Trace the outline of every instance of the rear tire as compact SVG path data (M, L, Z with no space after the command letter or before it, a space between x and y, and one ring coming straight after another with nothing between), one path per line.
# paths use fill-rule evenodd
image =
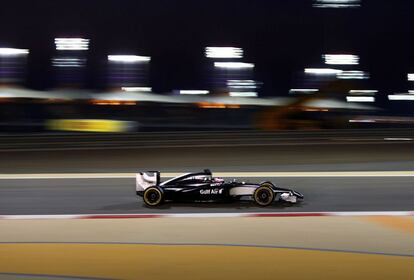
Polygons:
M253 195L253 199L258 205L263 207L268 206L273 203L275 196L273 189L271 185L272 184L265 183L259 186L255 191Z
M155 207L153 206L158 206L162 203L164 199L164 195L163 190L158 187L149 187L144 191L143 196L144 203L148 206Z

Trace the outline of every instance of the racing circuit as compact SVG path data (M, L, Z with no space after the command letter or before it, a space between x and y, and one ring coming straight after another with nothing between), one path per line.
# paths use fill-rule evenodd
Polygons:
M414 173L403 172L401 177L397 174L390 177L366 177L340 176L328 177L323 173L313 172L313 174L320 177L286 177L282 178L270 177L237 178L237 179L255 182L270 180L284 187L294 186L302 191L306 196L304 201L295 205L275 203L270 207L260 208L248 199L240 202L226 203L168 203L156 208L150 208L144 205L142 199L135 196L134 187L134 178L86 179L50 179L0 180L0 211L1 215L74 214L92 214L169 213L222 213L245 212L314 212L337 211L413 211L414 191L412 184Z
M393 137L376 133L362 137L330 135L314 142L305 134L292 145L286 140L274 141L272 145L264 145L259 136L253 143L221 147L217 144L197 146L187 139L187 147L163 147L149 148L132 146L122 149L110 148L89 150L72 148L59 149L15 149L2 152L0 183L0 255L3 260L0 265L0 278L11 279L59 279L66 277L102 279L136 279L138 275L153 279L193 279L191 275L199 275L199 279L228 279L237 272L238 279L252 279L259 275L264 279L274 279L273 262L285 268L277 273L277 277L292 277L291 272L299 262L302 268L292 278L317 279L328 277L339 279L359 278L392 279L411 279L414 256L413 183L414 172L413 149L414 142L409 132ZM164 179L182 172L201 170L210 167L215 176L223 176L226 181L235 178L252 182L270 180L282 187L292 187L305 194L305 201L296 205L276 204L262 208L247 200L231 203L167 203L158 208L148 208L134 193L134 172L144 169L160 169ZM171 268L159 272L156 262L169 259ZM290 217L260 217L261 213L291 213ZM266 265L267 269L245 266L253 259ZM208 267L202 275L198 273L206 263ZM243 217L243 213L252 213L250 217ZM179 214L162 218L166 214ZM234 138L241 143L246 140Z
M152 134L148 134L111 137L105 136L53 136L60 139L60 146L48 148L42 135L28 138L22 144L37 148L11 148L3 151L0 165L0 215L23 214L137 213L234 212L288 211L292 212L327 211L413 211L414 191L412 185L414 173L413 149L414 145L414 132L410 130L370 130L362 131L296 132L287 133L233 132L227 133L157 134L157 142L150 141ZM248 200L230 204L205 203L201 204L187 203L167 203L160 208L147 208L135 195L134 173L143 170L160 170L164 180L182 173L202 170L209 167L215 176L223 177L227 180L236 179L248 182L260 182L269 180L281 187L292 187L305 194L305 200L298 205L288 206L279 204L266 208L258 208ZM174 146L173 141L167 146L162 142L168 139L177 139L180 143ZM83 141L81 148L73 146L73 141ZM16 145L14 140L1 146Z

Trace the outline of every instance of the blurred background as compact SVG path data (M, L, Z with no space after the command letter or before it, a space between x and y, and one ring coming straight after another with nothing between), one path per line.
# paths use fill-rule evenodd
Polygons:
M399 0L70 0L1 0L0 13L0 279L356 279L413 279L414 257L414 31L412 21L414 1ZM279 187L295 189L305 195L304 201L293 205L275 202L268 207L258 207L248 198L230 203L168 202L157 208L147 207L135 192L135 173L157 169L165 180L187 172L207 169L225 180L256 183L270 181Z
M414 3L401 0L392 1L354 0L345 1L313 0L279 1L209 1L202 4L184 0L174 1L72 1L58 4L48 0L38 3L18 0L5 2L0 13L0 133L30 133L64 131L105 132L232 130L311 130L328 129L413 127L414 84L414 62L412 32L410 17Z

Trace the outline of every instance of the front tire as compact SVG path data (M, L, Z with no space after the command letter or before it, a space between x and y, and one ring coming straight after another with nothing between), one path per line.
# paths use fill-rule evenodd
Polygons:
M267 183L265 183L259 186L255 191L253 195L253 199L258 205L263 207L268 206L274 201L275 195L273 189L271 185Z
M164 195L163 190L158 187L150 187L145 190L143 196L144 203L148 206L155 207L153 206L158 206L163 203Z

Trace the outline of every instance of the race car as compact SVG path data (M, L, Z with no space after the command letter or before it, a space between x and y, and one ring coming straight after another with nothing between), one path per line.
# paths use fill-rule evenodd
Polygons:
M250 197L260 206L268 206L275 201L279 201L292 203L296 203L304 198L302 194L294 190L277 187L272 182L253 183L239 182L235 179L227 182L221 178L213 177L211 171L207 169L200 172L184 174L163 182L160 181L160 171L153 171L141 172L136 174L136 194L143 198L144 203L149 206L157 206L166 201L197 201L201 202L218 201L233 201L245 197Z

